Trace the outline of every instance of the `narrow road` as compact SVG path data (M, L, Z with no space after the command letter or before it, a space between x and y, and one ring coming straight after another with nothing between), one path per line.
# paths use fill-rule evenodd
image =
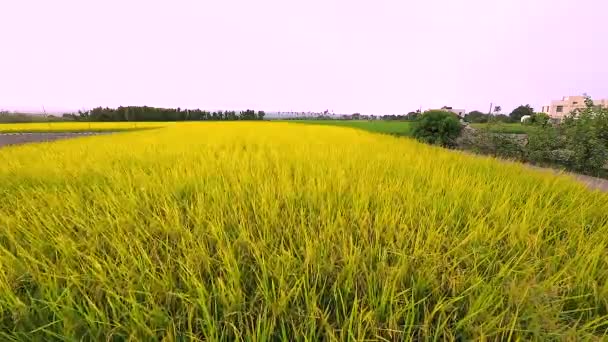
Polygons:
M604 192L608 192L608 180L584 175L573 175L575 178L584 183L589 187L592 189L596 189Z
M0 147L11 145L15 145L36 142L43 142L57 140L62 139L73 138L83 136L87 136L103 134L107 134L108 133L90 132L67 132L61 133L0 133Z
M568 175L572 177L580 182L584 184L588 187L593 190L599 190L604 192L608 192L608 180L600 178L569 172L564 171L563 174ZM550 168L541 167L528 164L524 164L527 166L534 169L550 171L554 173L562 173L562 171Z

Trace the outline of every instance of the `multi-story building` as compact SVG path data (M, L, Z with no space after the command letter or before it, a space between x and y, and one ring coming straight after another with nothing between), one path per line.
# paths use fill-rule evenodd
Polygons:
M551 101L551 104L547 106L543 106L541 112L547 113L552 119L560 120L562 119L571 112L576 109L581 109L585 108L585 96L565 96L561 100L557 100ZM593 100L594 104L599 106L608 107L608 99L603 99L599 100Z

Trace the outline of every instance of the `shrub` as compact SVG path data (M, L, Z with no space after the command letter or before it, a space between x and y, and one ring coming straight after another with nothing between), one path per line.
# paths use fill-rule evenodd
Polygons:
M543 164L558 165L577 172L595 175L600 175L608 160L608 109L593 105L592 99L586 98L586 108L576 110L569 114L559 126L552 126L548 115L544 113L536 113L527 119L522 127L530 127L524 130L528 135L520 134L503 134L506 130L497 125L496 120L502 119L494 115L487 128L477 132L465 134L459 140L461 146L480 153L512 159L518 159Z
M588 97L586 101L587 106L585 109L577 110L567 116L562 124L555 128L548 125L548 119L538 113L533 123L543 125L542 129L531 131L527 148L527 154L530 161L545 163L558 164L579 172L591 174L599 174L608 159L608 134L606 130L608 126L608 110L594 106Z
M525 146L527 142L525 135L521 134L509 134L494 132L491 127L486 127L464 135L459 140L462 144L458 144L466 149L470 149L477 153L484 154L516 160L525 160Z
M550 120L550 118L548 114L544 113L535 113L522 123L533 125L544 127L548 125Z
M545 127L547 128L531 131L528 135L527 156L530 161L544 164L545 163L553 163L566 164L570 158L570 153L563 152L565 151L566 142L557 129L552 127Z
M569 161L568 166L575 170L587 173L598 173L603 167L608 159L608 142L603 139L604 133L599 124L603 117L602 109L597 109L590 106L583 110L572 113L562 124L562 128L566 141L566 147L574 153Z
M413 131L414 137L421 141L432 144L449 147L455 146L456 139L459 135L462 128L459 120L456 115L450 112L439 110L426 111L421 115Z

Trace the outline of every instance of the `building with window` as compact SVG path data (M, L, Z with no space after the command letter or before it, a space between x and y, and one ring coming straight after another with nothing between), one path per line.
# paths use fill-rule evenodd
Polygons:
M576 109L581 109L585 108L585 96L565 96L561 100L557 100L551 101L551 104L547 106L543 106L541 112L547 113L552 119L560 120L562 119L571 112ZM608 99L594 100L593 101L595 105L603 106L604 107L608 107Z

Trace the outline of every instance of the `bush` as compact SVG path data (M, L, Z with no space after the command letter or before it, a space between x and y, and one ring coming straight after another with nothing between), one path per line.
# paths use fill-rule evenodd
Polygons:
M421 115L413 131L413 136L419 140L428 143L448 147L455 146L456 139L459 135L462 128L458 118L456 115L450 112L439 110L426 111Z
M608 159L608 142L603 139L604 132L598 126L599 120L602 119L602 112L590 107L585 110L574 113L564 121L562 129L566 140L566 147L574 153L567 166L575 170L583 172L596 174L602 169Z
M565 165L570 158L570 153L566 152L566 142L557 129L552 127L545 127L547 128L531 131L528 135L527 156L531 161L543 164L548 163L557 163Z
M522 123L526 124L544 127L548 125L550 120L550 118L548 114L544 113L536 113L532 115L526 120Z
M459 146L473 151L478 153L515 160L525 160L525 146L527 142L525 135L521 134L507 134L493 131L491 127L486 127L476 130L474 129L470 130L468 129L464 130L462 135L459 139Z
M600 174L608 159L608 114L608 110L594 106L590 99L586 99L586 109L577 110L566 117L564 121L560 126L555 128L548 125L548 120L544 124L543 128L530 133L527 149L527 154L530 161L544 163L558 164L575 171L595 175ZM545 118L539 113L534 123L541 124Z

